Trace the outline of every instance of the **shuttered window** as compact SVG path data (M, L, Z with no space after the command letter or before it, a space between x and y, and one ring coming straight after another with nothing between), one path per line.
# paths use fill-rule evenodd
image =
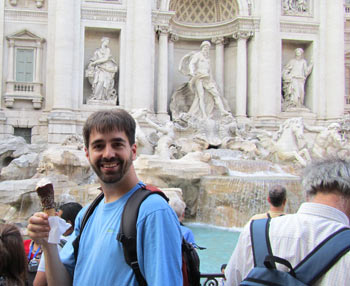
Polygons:
M34 50L32 49L17 48L16 51L16 81L19 82L33 82L34 64L33 65L34 57Z

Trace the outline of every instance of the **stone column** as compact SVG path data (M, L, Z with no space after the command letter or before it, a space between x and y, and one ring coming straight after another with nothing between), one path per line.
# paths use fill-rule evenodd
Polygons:
M41 71L42 67L41 67L42 49L42 43L41 41L37 41L36 44L37 49L36 50L36 64L35 75L34 82L40 83L41 81Z
M157 117L165 120L169 118L167 111L168 87L168 37L169 27L165 26L158 26L159 42L159 51L158 74L158 79L157 102Z
M325 30L325 49L322 55L324 57L325 71L326 86L324 94L326 98L325 107L327 119L337 119L342 117L344 112L344 101L345 89L344 68L344 20L342 16L344 13L343 1L325 1L325 7L326 25L324 26Z
M119 102L121 106L127 109L131 109L133 105L132 90L133 92L133 70L134 68L132 64L133 62L133 44L134 36L133 38L134 6L134 1L130 0L127 3L127 14L125 32L123 30L122 33L124 34L125 42L125 59L120 60L124 62L125 70L125 79L124 88L121 92Z
M222 95L224 94L224 38L222 37L217 37L212 39L212 41L216 46L216 59L215 63L216 67L215 72L215 77L217 85L218 85Z
M236 60L237 64L236 81L236 106L235 117L247 117L247 39L252 36L252 31L238 31L233 34L233 38L237 40L237 56Z
M259 58L258 73L258 93L257 116L263 119L274 119L281 109L281 52L280 25L279 16L281 4L280 1L272 0L265 0L260 5L260 21L259 42L257 46Z
M0 14L0 38L4 40L4 25L5 23L4 18L5 6L4 1L0 1L1 5ZM4 137L7 132L6 133L5 126L6 118L3 111L1 107L2 107L1 102L0 105L0 138ZM4 69L4 56L0 57L0 74L3 75ZM2 41L0 43L0 54L3 55L4 53L4 48L3 44L6 42ZM0 84L0 90L3 90L3 82L1 79ZM1 93L0 98L3 97L3 93ZM12 71L12 75L13 77L13 73ZM3 102L1 99L0 101Z
M75 55L76 48L74 41L80 37L75 33L76 29L72 28L67 29L66 27L76 27L75 19L80 17L80 6L78 1L64 0L50 0L48 3L48 47L47 78L46 101L46 108L49 109L53 106L48 115L48 143L62 143L67 136L78 133L77 128L77 121L76 113L73 112L73 104L74 96L77 96L73 90L75 75Z
M154 105L154 37L155 33L152 24L152 1L133 0L134 4L133 40L132 46L126 48L133 50L132 73L132 88L130 96L132 97L132 108L146 108L153 113Z
M55 19L51 22L49 22L49 32L54 33L54 42L50 42L50 48L54 50L54 58L48 61L48 66L53 66L51 61L53 60L55 69L50 71L53 73L53 109L64 110L72 110L72 89L74 54L74 42L75 38L74 29L68 29L65 27L74 27L74 21L75 1L67 0L51 0L49 6L49 14L51 9L55 9Z
M9 39L9 44L8 57L7 61L8 67L7 81L14 81L14 44L15 44L13 39L11 39L10 41Z
M173 87L174 69L174 44L179 38L177 35L173 34L170 35L169 43L168 62L168 95L167 104L169 107L171 100L171 98L174 86Z

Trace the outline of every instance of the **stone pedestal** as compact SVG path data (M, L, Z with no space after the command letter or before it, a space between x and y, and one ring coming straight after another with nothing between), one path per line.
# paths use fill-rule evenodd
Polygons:
M286 119L296 117L301 117L307 121L311 121L313 122L315 121L317 116L307 108L305 107L301 107L299 108L290 108L285 111L281 112L278 116L278 118L282 119Z

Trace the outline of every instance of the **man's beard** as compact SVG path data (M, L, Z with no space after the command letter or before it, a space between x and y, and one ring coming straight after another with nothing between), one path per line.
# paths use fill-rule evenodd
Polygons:
M108 184L113 184L117 183L123 178L130 168L132 164L133 160L132 159L132 153L130 153L129 159L125 160L119 159L115 157L108 159L102 159L97 161L95 165L91 163L91 166L96 174L103 183ZM117 170L109 173L103 172L102 172L100 168L102 163L112 163L115 162L119 165Z

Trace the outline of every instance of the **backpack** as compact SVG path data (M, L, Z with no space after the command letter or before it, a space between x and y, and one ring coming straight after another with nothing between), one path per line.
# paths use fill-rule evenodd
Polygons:
M257 286L261 285L282 286L299 286L312 285L336 263L350 248L350 228L343 228L330 235L317 246L294 268L291 265L287 260L273 255L272 253L268 234L269 232L270 218L266 219L253 220L250 226L252 247L254 260L254 268L249 272L247 276L240 284L242 286ZM280 271L276 269L276 263L282 264L289 268L289 272Z
M147 282L146 281L141 273L137 259L136 232L136 225L139 209L142 202L150 195L157 194L163 197L166 201L170 201L162 191L150 185L146 185L141 187L133 193L125 204L120 225L120 228L116 239L122 243L125 261L133 269L136 279L140 286L146 286ZM194 247L184 239L182 241L182 262L183 286L200 286L200 274L199 270L200 262L199 257ZM73 242L74 255L76 261L78 256L79 243L81 234L90 216L93 212L95 208L103 198L103 193L101 192L90 205L83 217L80 229L80 233Z

